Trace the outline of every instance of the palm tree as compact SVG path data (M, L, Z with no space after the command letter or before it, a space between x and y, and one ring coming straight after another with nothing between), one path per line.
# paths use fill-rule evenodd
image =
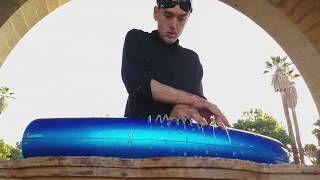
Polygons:
M291 111L292 115L295 129L297 145L298 145L300 160L302 164L305 164L304 157L304 148L303 148L301 140L299 127L297 118L295 108L297 104L297 92L293 82L291 82L291 83L287 89L285 91L286 99L288 107L292 110Z
M314 124L316 127L312 132L316 137L318 141L318 145L320 146L320 119L318 119Z
M290 86L292 83L289 78L293 79L294 78L298 77L300 75L293 75L293 70L290 66L293 64L291 63L287 63L286 61L287 57L283 57L277 56L275 57L271 57L271 62L267 61L266 64L266 69L264 72L264 74L269 72L275 70L275 73L273 74L272 81L272 87L273 85L275 91L280 93L282 100L283 107L287 124L288 132L292 142L291 141L291 146L293 154L294 163L296 164L300 164L299 156L294 133L293 130L289 112L289 108L288 103L291 105L289 101L289 97L287 92L289 91Z
M11 98L15 98L12 96L14 93L9 91L11 90L7 87L0 87L0 114L2 114L4 112L8 105L8 99Z
M304 149L305 151L306 156L307 156L312 163L312 164L316 164L317 162L317 158L318 150L316 146L317 145L311 144L306 144Z

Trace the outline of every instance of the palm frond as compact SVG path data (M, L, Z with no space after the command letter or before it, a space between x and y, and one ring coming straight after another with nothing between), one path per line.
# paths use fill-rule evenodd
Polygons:
M295 74L295 76L294 74L292 78L295 79L301 76L300 74Z

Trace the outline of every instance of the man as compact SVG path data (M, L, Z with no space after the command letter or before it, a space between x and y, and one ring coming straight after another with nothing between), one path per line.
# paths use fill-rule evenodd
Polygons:
M193 119L204 126L211 122L210 117L214 116L219 127L231 126L216 105L206 100L203 94L201 79L202 81L203 70L197 54L191 50L181 47L178 39L184 28L192 11L192 4L191 0L157 0L157 4L154 8L154 18L158 25L158 29L150 33L134 29L127 33L124 45L123 52L122 68L121 72L123 81L129 95L127 102L125 113L125 117L136 117L145 118L150 117L155 118L159 116L168 116L172 119Z

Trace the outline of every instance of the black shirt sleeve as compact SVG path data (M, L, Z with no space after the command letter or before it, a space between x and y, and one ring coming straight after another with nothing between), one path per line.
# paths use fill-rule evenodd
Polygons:
M203 69L199 59L199 56L195 53L196 58L194 59L196 59L196 63L195 67L197 67L196 70L195 87L195 91L193 93L205 99L207 98L204 96L203 89L202 81L203 75Z
M123 49L122 66L121 71L122 79L128 92L130 96L138 101L152 101L152 94L150 84L151 80L153 77L150 67L144 55L142 46L138 36L138 30L132 30L127 33Z
M200 80L200 83L197 88L195 94L205 99L207 98L204 96L202 83Z

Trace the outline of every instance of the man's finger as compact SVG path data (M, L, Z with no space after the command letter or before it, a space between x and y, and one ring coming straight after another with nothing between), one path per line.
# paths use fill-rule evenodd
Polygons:
M217 118L219 118L223 124L229 127L231 127L230 123L228 121L224 115L220 115L222 116L217 116Z
M187 117L186 113L180 112L179 112L177 116L179 120L180 119L185 120Z
M225 129L226 129L226 127L222 121L221 120L217 120L217 124L220 128Z
M231 127L231 125L225 117L224 115L223 118L223 122L226 126Z
M206 119L207 124L209 124L210 125L212 121L210 118L204 117L205 121Z
M208 125L208 122L207 124L206 120L203 119L197 111L193 111L192 115L192 119L193 117L199 124L204 125Z

